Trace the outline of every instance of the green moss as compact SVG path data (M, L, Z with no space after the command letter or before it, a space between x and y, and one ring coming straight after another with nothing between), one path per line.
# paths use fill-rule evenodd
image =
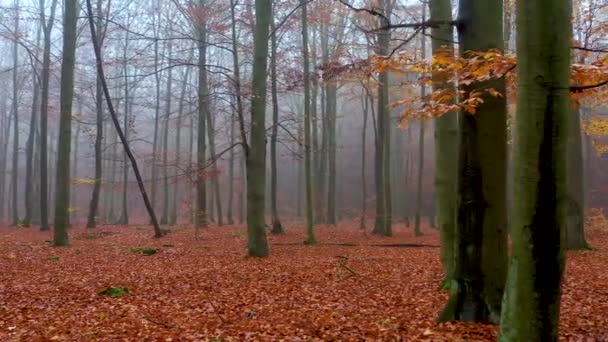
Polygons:
M129 292L128 288L124 287L108 287L98 292L99 295L110 296L110 297L119 298L129 294Z

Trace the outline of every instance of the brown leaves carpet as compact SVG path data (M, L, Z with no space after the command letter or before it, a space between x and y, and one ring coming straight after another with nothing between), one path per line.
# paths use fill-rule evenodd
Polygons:
M141 226L105 226L92 230L76 227L70 233L72 245L68 248L49 247L50 234L33 229L0 227L0 341L279 341L364 341L491 341L497 337L497 328L489 325L454 323L438 325L434 321L448 296L437 288L442 280L437 231L425 229L423 238L414 238L411 230L398 225L395 238L383 238L362 233L352 221L337 227L317 227L319 246L303 246L304 232L293 224L286 224L288 234L281 236L270 236L271 256L265 259L245 258L246 234L242 226L213 227L196 232L192 227L177 227L167 236L158 240L152 238L150 228ZM589 235L594 251L569 252L563 293L561 335L563 340L582 341L608 341L608 229L590 229ZM119 298L104 296L97 293L110 286L128 288L129 294ZM155 247L159 252L146 257L133 249L140 247ZM377 246L415 244L424 246Z

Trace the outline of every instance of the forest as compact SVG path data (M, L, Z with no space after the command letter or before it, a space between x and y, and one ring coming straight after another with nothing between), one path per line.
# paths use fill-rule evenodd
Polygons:
M0 0L0 341L578 341L608 341L608 177L604 171L608 166L608 0Z

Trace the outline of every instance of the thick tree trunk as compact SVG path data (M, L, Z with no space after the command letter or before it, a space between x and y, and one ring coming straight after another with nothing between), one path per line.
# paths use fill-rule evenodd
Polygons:
M373 233L385 236L392 236L392 205L390 183L390 129L389 90L389 76L387 71L379 72L378 79L377 125L376 148L376 219ZM378 31L377 38L376 54L380 56L388 56L391 36L390 31L387 29ZM392 11L390 1L383 1L383 7L381 10L387 18L390 17ZM379 26L386 26L391 23L386 19L382 19Z
M563 274L565 257L562 243L567 222L567 143L570 108L569 96L571 28L571 4L569 0L529 0L517 2L518 71L517 110L515 131L514 170L514 190L515 198L511 234L513 245L501 324L500 341L557 341L561 292L560 287Z
M455 236L454 267L454 276L450 285L450 300L441 317L442 320L487 321L498 322L500 315L501 300L507 269L506 202L506 171L507 163L506 116L506 100L502 97L483 95L484 103L479 106L475 114L463 113L460 123L461 134L460 141L457 223ZM459 37L461 53L465 57L467 51L486 51L490 49L502 49L503 44L502 23L502 0L460 0ZM466 92L478 89L493 88L504 95L505 90L504 78L485 82L475 83L461 89Z
M454 234L456 223L456 203L458 152L458 120L457 113L448 113L434 120L435 128L435 178L434 182L437 213L437 222L441 237L441 255L445 276L444 285L448 287L452 279L454 259ZM447 54L453 57L453 29L451 25L443 25L432 29L432 43L433 55ZM448 22L452 20L452 8L450 0L432 0L430 3L431 21ZM454 85L446 84L446 80L453 76L445 73L434 73L433 78L433 91L440 91L444 90L455 91Z
M60 117L58 143L58 150L56 174L56 180L54 228L54 235L53 244L56 246L64 246L68 245L68 237L67 230L69 222L70 188L71 125L72 117L72 106L74 90L74 78L75 56L77 35L78 5L78 0L65 0L64 4L63 35L63 52L61 74L60 109Z
M248 234L247 251L249 256L256 257L266 257L269 253L265 229L265 185L266 181L265 142L265 134L266 130L265 123L266 94L269 28L272 17L272 9L271 0L255 0L255 15L256 21L254 39L253 69L251 111L250 146L246 149L247 155L247 230Z

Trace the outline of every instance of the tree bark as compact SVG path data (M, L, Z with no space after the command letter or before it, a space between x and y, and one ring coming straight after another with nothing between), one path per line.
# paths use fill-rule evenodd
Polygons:
M300 0L302 15L302 27L303 61L304 83L304 165L306 206L305 204L306 218L306 237L305 244L316 244L316 240L314 231L313 200L312 160L311 129L310 104L310 70L309 59L308 36L307 0Z
M206 61L207 47L206 39L207 35L206 23L203 18L198 18L195 24L198 38L198 66L199 70L198 81L198 119L197 142L197 160L195 173L197 186L196 217L196 227L207 227L207 192L205 175L203 173L206 161L206 145L205 141L206 129L206 113L208 110L208 98ZM199 0L198 4L202 10L206 4L206 0Z
M74 90L74 76L78 13L78 0L65 0L64 4L63 33L63 52L61 72L60 115L57 158L56 179L54 229L54 235L53 244L56 246L67 246L69 242L67 231L69 220L70 190L71 123L72 119L72 109Z
M457 225L455 234L454 267L454 277L450 285L450 299L440 319L445 320L484 321L498 322L507 266L506 203L506 171L507 151L506 128L506 101L504 97L494 97L487 94L483 96L484 103L479 105L475 114L463 113L460 121L459 172L457 210ZM502 20L502 0L460 0L459 27L458 25L461 55L466 57L467 51L486 51L490 49L503 49ZM493 88L502 94L506 93L504 79L497 79L484 82L476 82L461 89L466 93L478 89Z
M435 128L435 178L434 182L438 224L441 238L441 257L445 275L444 286L449 287L452 278L454 258L454 232L456 224L456 203L458 152L458 120L457 113L447 113L434 120ZM433 56L444 54L453 55L453 29L451 25L442 25L431 30ZM431 21L448 22L452 20L452 8L450 0L432 0L430 3ZM437 72L432 75L434 91L451 91L455 93L454 85L445 83L452 75Z
M99 203L101 191L103 170L103 147L104 135L103 131L104 127L103 96L103 91L99 75L96 76L96 93L95 97L96 113L96 132L94 146L95 161L94 184L91 200L89 206L89 210L87 222L87 228L95 228L99 209ZM100 45L99 48L103 52L103 43L105 38L102 11L102 0L98 0L96 5L97 15L96 21L97 39ZM41 130L41 136L44 141L44 134ZM41 166L41 175L45 168ZM45 189L45 186L41 184L41 189ZM44 156L41 161L45 162Z
M571 115L569 115L567 154L568 160L568 217L565 234L566 249L571 250L585 250L590 248L585 238L585 213L584 178L585 180L583 153L581 119L581 109L576 109L571 111Z
M278 75L277 74L277 37L276 26L273 18L270 23L272 32L271 41L271 78L272 108L273 125L271 132L271 147L270 145L271 155L270 157L271 161L271 209L272 225L271 234L283 234L284 230L279 217L277 206L277 193L278 189L277 185L278 181L277 158L277 144L278 136L279 114L277 82Z
M248 234L247 249L248 255L252 257L266 257L269 253L265 229L265 175L266 168L265 155L265 134L266 130L265 123L266 94L269 28L272 12L271 0L255 0L255 15L256 21L254 35L254 48L251 111L250 144L246 149L247 153L247 230Z
M570 76L571 14L571 4L569 0L529 0L517 2L517 38L518 70L517 111L515 131L514 170L514 191L515 197L511 232L512 242L512 255L507 282L499 341L557 341L561 292L560 288L565 262L563 239L567 221L567 141L570 110L569 87Z
M16 227L19 223L18 198L18 171L19 159L18 155L19 149L19 139L18 122L19 112L18 99L19 101L18 74L19 68L18 43L16 39L13 44L13 60L12 83L13 90L12 94L13 134L13 143L12 160L11 179L12 201L12 225ZM19 15L16 15L14 29L15 34L19 34ZM19 0L15 0L14 5L17 14L18 13L20 4Z

